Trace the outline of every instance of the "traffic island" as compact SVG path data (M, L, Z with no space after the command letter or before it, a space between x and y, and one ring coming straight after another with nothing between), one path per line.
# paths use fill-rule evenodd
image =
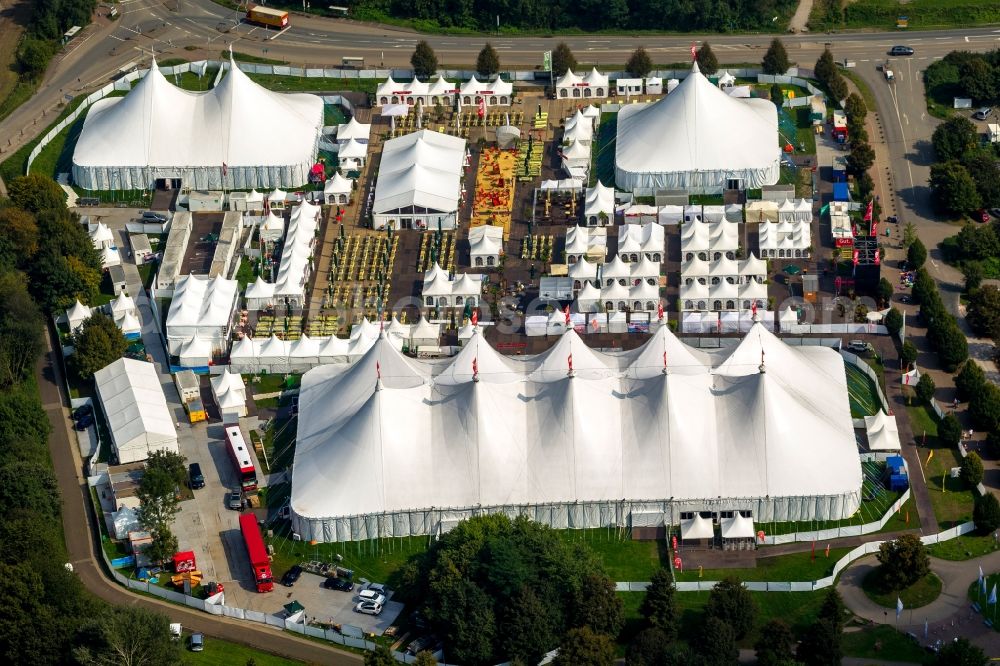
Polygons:
M875 603L886 608L896 609L898 601L902 601L904 609L915 609L928 605L940 596L942 589L942 580L932 572L924 576L909 586L899 589L893 589L884 583L881 567L877 567L867 574L862 583L862 588L867 597Z

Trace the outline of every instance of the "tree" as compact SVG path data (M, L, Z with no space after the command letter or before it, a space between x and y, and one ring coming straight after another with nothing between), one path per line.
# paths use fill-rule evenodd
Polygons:
M640 46L634 50L625 65L625 69L633 76L640 78L646 78L653 69L652 59L644 48Z
M608 635L595 632L588 627L571 629L567 632L560 647L558 656L553 661L554 666L611 666L615 660L615 650L613 641Z
M67 309L77 298L83 302L93 302L99 292L99 287L102 275L100 269L88 265L74 255L64 256L56 253L54 249L46 247L32 263L30 269L31 280L30 285L35 300L47 313L54 313ZM52 237L46 236L47 241Z
M984 470L983 464L979 455L975 452L970 452L962 461L960 474L962 479L970 488L974 488L983 480Z
M708 76L714 75L719 70L719 64L717 59L708 42L703 42L701 47L696 52L696 60L699 66L699 69L703 75Z
M916 270L922 268L926 261L927 257L927 251L925 245L918 237L909 246L907 250L907 261L909 270Z
M939 651L934 662L935 666L986 666L989 660L981 648L971 643L966 638L962 637L946 643Z
M18 48L16 56L17 65L22 78L26 80L37 80L43 75L52 56L52 49L49 42L31 37L26 37Z
M78 646L73 651L74 659L86 666L103 666L113 664L136 666L173 666L181 662L180 644L170 639L169 621L166 616L135 606L106 606L98 617L82 626L77 638Z
M589 574L584 576L576 605L577 610L574 626L588 626L595 631L613 636L618 635L624 623L624 613L622 600L616 593L616 584L603 574Z
M430 651L424 650L417 653L415 661L412 663L416 666L436 666L438 662Z
M753 620L756 608L752 597L739 578L732 576L727 576L717 583L711 592L705 610L706 616L718 618L731 626L737 640L741 640L749 633L753 626Z
M1000 206L1000 169L992 152L988 152L979 150L966 155L962 162L971 176L976 185L976 189L980 196L982 206L986 208ZM993 231L993 226L989 225L982 228Z
M0 208L0 266L13 267L24 265L38 252L39 231L35 218L30 212L11 206L6 208Z
M921 375L915 388L915 393L918 400L924 404L929 404L935 392L935 384L933 379L930 374L924 373L926 374Z
M841 629L828 619L819 619L813 623L805 634L796 651L796 656L799 661L812 666L840 666L843 656L841 642Z
M904 370L908 370L916 360L918 355L918 352L915 346L908 340L903 343L900 354L900 359L902 363Z
M996 340L1000 338L1000 289L993 285L984 285L970 295L967 310L966 319L971 328L979 334Z
M814 66L814 75L819 82L826 85L830 78L839 74L831 51L826 47Z
M670 571L665 568L660 568L653 575L640 608L640 614L646 618L650 625L664 632L669 641L673 641L677 634L678 613L675 598L675 587Z
M436 54L426 40L421 40L417 44L410 60L412 66L416 77L425 78L429 77L436 72L438 65L438 60Z
M965 280L965 293L970 294L979 289L985 276L985 272L982 263L977 261L967 261L962 266L962 270Z
M938 438L941 443L948 447L956 447L961 440L962 430L961 425L957 418L952 414L947 414L938 425Z
M364 654L364 666L395 666L398 664L392 655L389 647L383 644L377 644L376 649L372 651L366 651Z
M915 225L909 221L904 224L902 242L903 247L908 249L913 242L918 239Z
M762 69L764 74L771 75L783 75L791 66L786 49L780 39L776 37L772 41L762 60Z
M770 88L770 99L779 110L783 106L784 100L784 94L780 84L774 83Z
M780 619L772 619L761 628L759 637L754 645L758 666L781 666L794 659L794 649L796 641L788 625Z
M877 288L877 296L881 305L886 305L890 303L894 291L891 281L890 283L885 277L881 278Z
M981 199L974 180L966 168L959 162L954 160L933 164L931 168L930 184L933 205L941 213L961 215L981 207Z
M844 109L849 121L862 126L867 114L867 108L861 96L856 93L852 92L847 97L844 104Z
M692 647L701 659L701 663L707 666L729 666L737 662L739 653L736 643L736 634L733 627L728 623L716 616L709 615L702 623L695 637Z
M859 175L868 171L874 163L875 156L874 151L868 143L852 143L851 150L846 160L846 165L849 172L855 175Z
M1000 430L1000 388L991 383L985 383L979 392L969 399L969 414L976 428L989 433Z
M44 341L42 333L44 329L44 321L40 312L28 293L24 275L18 272L11 271L0 275L0 388L6 388L25 378L44 349Z
M29 175L16 177L7 184L9 198L15 206L29 212L34 213L50 209L65 209L66 203L66 195L58 184L51 178L38 174Z
M968 350L968 342L964 333L958 326L953 318L948 315L943 324L933 326L929 329L928 338L935 348L942 366L946 372L952 373L969 357Z
M869 144L869 137L866 129L863 125L852 128L849 122L848 126L850 138L849 139L849 143L852 150L857 146Z
M13 459L4 463L0 469L0 500L7 511L22 509L29 511L38 516L53 520L59 520L61 508L61 501L58 486L50 468L46 466L32 461Z
M926 548L917 535L911 534L905 534L894 540L883 542L880 546L877 558L880 564L879 573L881 584L886 591L897 591L908 587L928 574L930 570L929 565L929 558L926 552Z
M482 77L489 78L499 73L500 69L500 63L498 53L488 41L478 54L476 67L478 74Z
M148 549L149 556L155 562L164 561L173 555L177 547L177 540L169 528L180 507L175 490L183 481L184 458L176 453L162 450L155 451L149 456L145 470L136 493L140 503L137 513L140 523L151 533L153 542Z
M887 329L890 334L898 337L903 325L903 318L901 312L893 306L886 315L884 319L884 323Z
M556 618L548 610L545 604L530 587L524 587L513 600L509 608L509 615L504 624L506 628L503 635L502 650L513 660L519 660L527 664L537 664L552 647L558 644L559 629L556 625Z
M981 392L986 383L985 373L978 363L972 360L968 360L962 366L955 378L955 384L958 399L965 401L970 400Z
M995 495L988 491L985 495L976 498L974 506L973 519L976 526L981 534L989 534L997 531L1000 526L1000 504Z
M970 58L961 64L959 68L959 85L963 90L966 96L970 97L979 102L990 102L997 98L996 77L996 70L992 65L982 58Z
M81 379L89 379L99 370L124 356L128 344L121 331L112 319L103 313L97 312L84 321L78 333L74 334L73 341L76 351L70 361Z
M849 95L849 90L845 79L837 72L835 72L835 76L831 77L827 84L828 89L832 98L838 102L845 99Z
M838 629L838 633L842 630L844 622L845 605L836 587L830 587L825 596L818 615L818 619L824 619L829 621Z
M626 665L631 666L661 666L665 661L667 648L672 640L660 629L653 626L638 633L626 649Z
M552 56L552 62L553 74L557 77L562 76L568 70L576 69L578 65L574 55L568 45L564 42L560 42L553 51Z
M975 147L978 142L978 134L976 126L969 119L962 115L955 115L937 127L932 135L932 144L938 161L943 162L951 160L961 160L969 150Z

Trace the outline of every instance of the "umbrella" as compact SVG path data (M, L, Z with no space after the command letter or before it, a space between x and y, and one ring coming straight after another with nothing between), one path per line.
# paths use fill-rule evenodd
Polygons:
M784 268L784 272L790 275L797 275L801 273L801 269L798 265L792 264Z

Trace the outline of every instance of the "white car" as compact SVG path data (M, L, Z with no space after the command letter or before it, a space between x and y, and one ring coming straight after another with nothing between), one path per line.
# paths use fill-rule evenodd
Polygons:
M355 605L354 610L355 612L377 616L382 612L382 604L369 601L361 601Z
M381 606L386 600L385 595L373 590L363 590L357 595L362 602L370 602Z

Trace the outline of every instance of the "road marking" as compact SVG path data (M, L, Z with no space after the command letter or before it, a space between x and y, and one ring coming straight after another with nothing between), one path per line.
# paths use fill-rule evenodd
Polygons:
M964 40L967 44L969 42L969 38L970 37L966 36L965 35Z

